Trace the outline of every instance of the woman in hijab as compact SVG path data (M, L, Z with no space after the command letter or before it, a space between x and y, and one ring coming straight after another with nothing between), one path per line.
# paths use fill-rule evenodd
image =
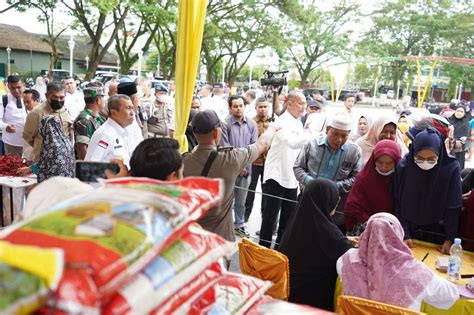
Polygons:
M49 115L42 118L40 128L40 133L43 139L38 165L39 169L38 182L41 182L47 179L55 176L70 177L74 177L74 164L75 158L73 146L64 133L58 117Z
M381 116L376 120L367 133L367 134L357 140L356 143L361 147L362 151L362 156L364 164L368 161L378 141L387 139L388 140L396 141L400 146L401 156L404 156L408 151L404 143L403 137L401 133L397 128L397 120L390 116Z
M335 284L337 277L335 266L337 259L352 246L350 242L333 222L331 218L334 213L340 199L336 184L332 181L321 178L313 180L305 189L301 201L295 214L286 229L279 247L279 251L285 254L289 259L290 277L290 292L289 301L294 303L305 304L329 310L335 310L333 305Z
M394 192L396 205L395 212L404 229L407 245L413 247L412 239L416 230L436 232L416 236L427 241L444 244L439 248L443 254L448 254L452 241L458 234L459 213L462 206L461 178L459 164L456 159L448 154L439 133L435 129L429 128L416 134L409 152L397 166L394 182ZM436 237L439 233L443 237Z
M462 170L464 168L465 164L466 144L465 146L466 141L470 135L470 123L466 116L465 107L461 105L456 107L454 114L448 119L454 128L454 142L455 140L454 148L452 152L455 154L456 158L459 162Z
M358 120L357 123L357 131L351 138L351 140L355 142L357 140L363 136L366 135L370 128L372 124L372 121L370 117L366 115L361 115Z
M403 243L404 231L396 217L387 213L378 213L369 218L366 230L362 234L359 240L359 248L347 251L337 262L337 271L341 277L344 295L349 295L420 311L422 301L441 309L449 309L460 296L456 286L433 272L426 265L415 258L407 245Z
M396 165L397 165L401 158L400 151L400 146L396 142L389 140L382 140L377 143L373 152L367 163L357 177L348 197L344 210L344 215L347 231L352 231L355 225L367 222L370 216L379 212L385 212L394 213L395 207L395 203L391 188Z

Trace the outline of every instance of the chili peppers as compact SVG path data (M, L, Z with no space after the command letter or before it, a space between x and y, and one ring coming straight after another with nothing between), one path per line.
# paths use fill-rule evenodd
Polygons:
M22 158L15 156L11 155L7 155L5 156L0 156L0 176L19 176L18 171L19 169L24 167L28 167L28 164L24 162Z

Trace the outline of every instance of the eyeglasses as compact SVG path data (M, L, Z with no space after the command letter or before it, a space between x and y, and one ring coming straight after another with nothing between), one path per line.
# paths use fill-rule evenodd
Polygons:
M416 164L421 163L419 164L426 162L429 164L436 164L438 162L438 158L434 158L426 159L415 157L414 160Z

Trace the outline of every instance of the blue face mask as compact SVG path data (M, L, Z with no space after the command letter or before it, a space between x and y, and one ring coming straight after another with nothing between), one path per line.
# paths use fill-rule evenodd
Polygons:
M377 172L378 173L383 176L388 176L394 173L395 172L395 168L392 168L390 171L386 172L381 172L376 166L375 169Z

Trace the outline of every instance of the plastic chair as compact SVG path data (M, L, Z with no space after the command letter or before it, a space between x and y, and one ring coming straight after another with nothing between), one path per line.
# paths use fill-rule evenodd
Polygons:
M385 315L389 314L406 315L417 315L426 314L419 312L413 311L409 309L374 301L356 297L350 296L346 296L342 295L338 297L338 309L337 313L344 315Z
M289 267L288 258L283 254L274 250L266 248L246 239L242 239L239 243L239 254L240 266L242 273L264 280L271 281L274 285L265 293L268 295L276 299L287 300L289 296Z

